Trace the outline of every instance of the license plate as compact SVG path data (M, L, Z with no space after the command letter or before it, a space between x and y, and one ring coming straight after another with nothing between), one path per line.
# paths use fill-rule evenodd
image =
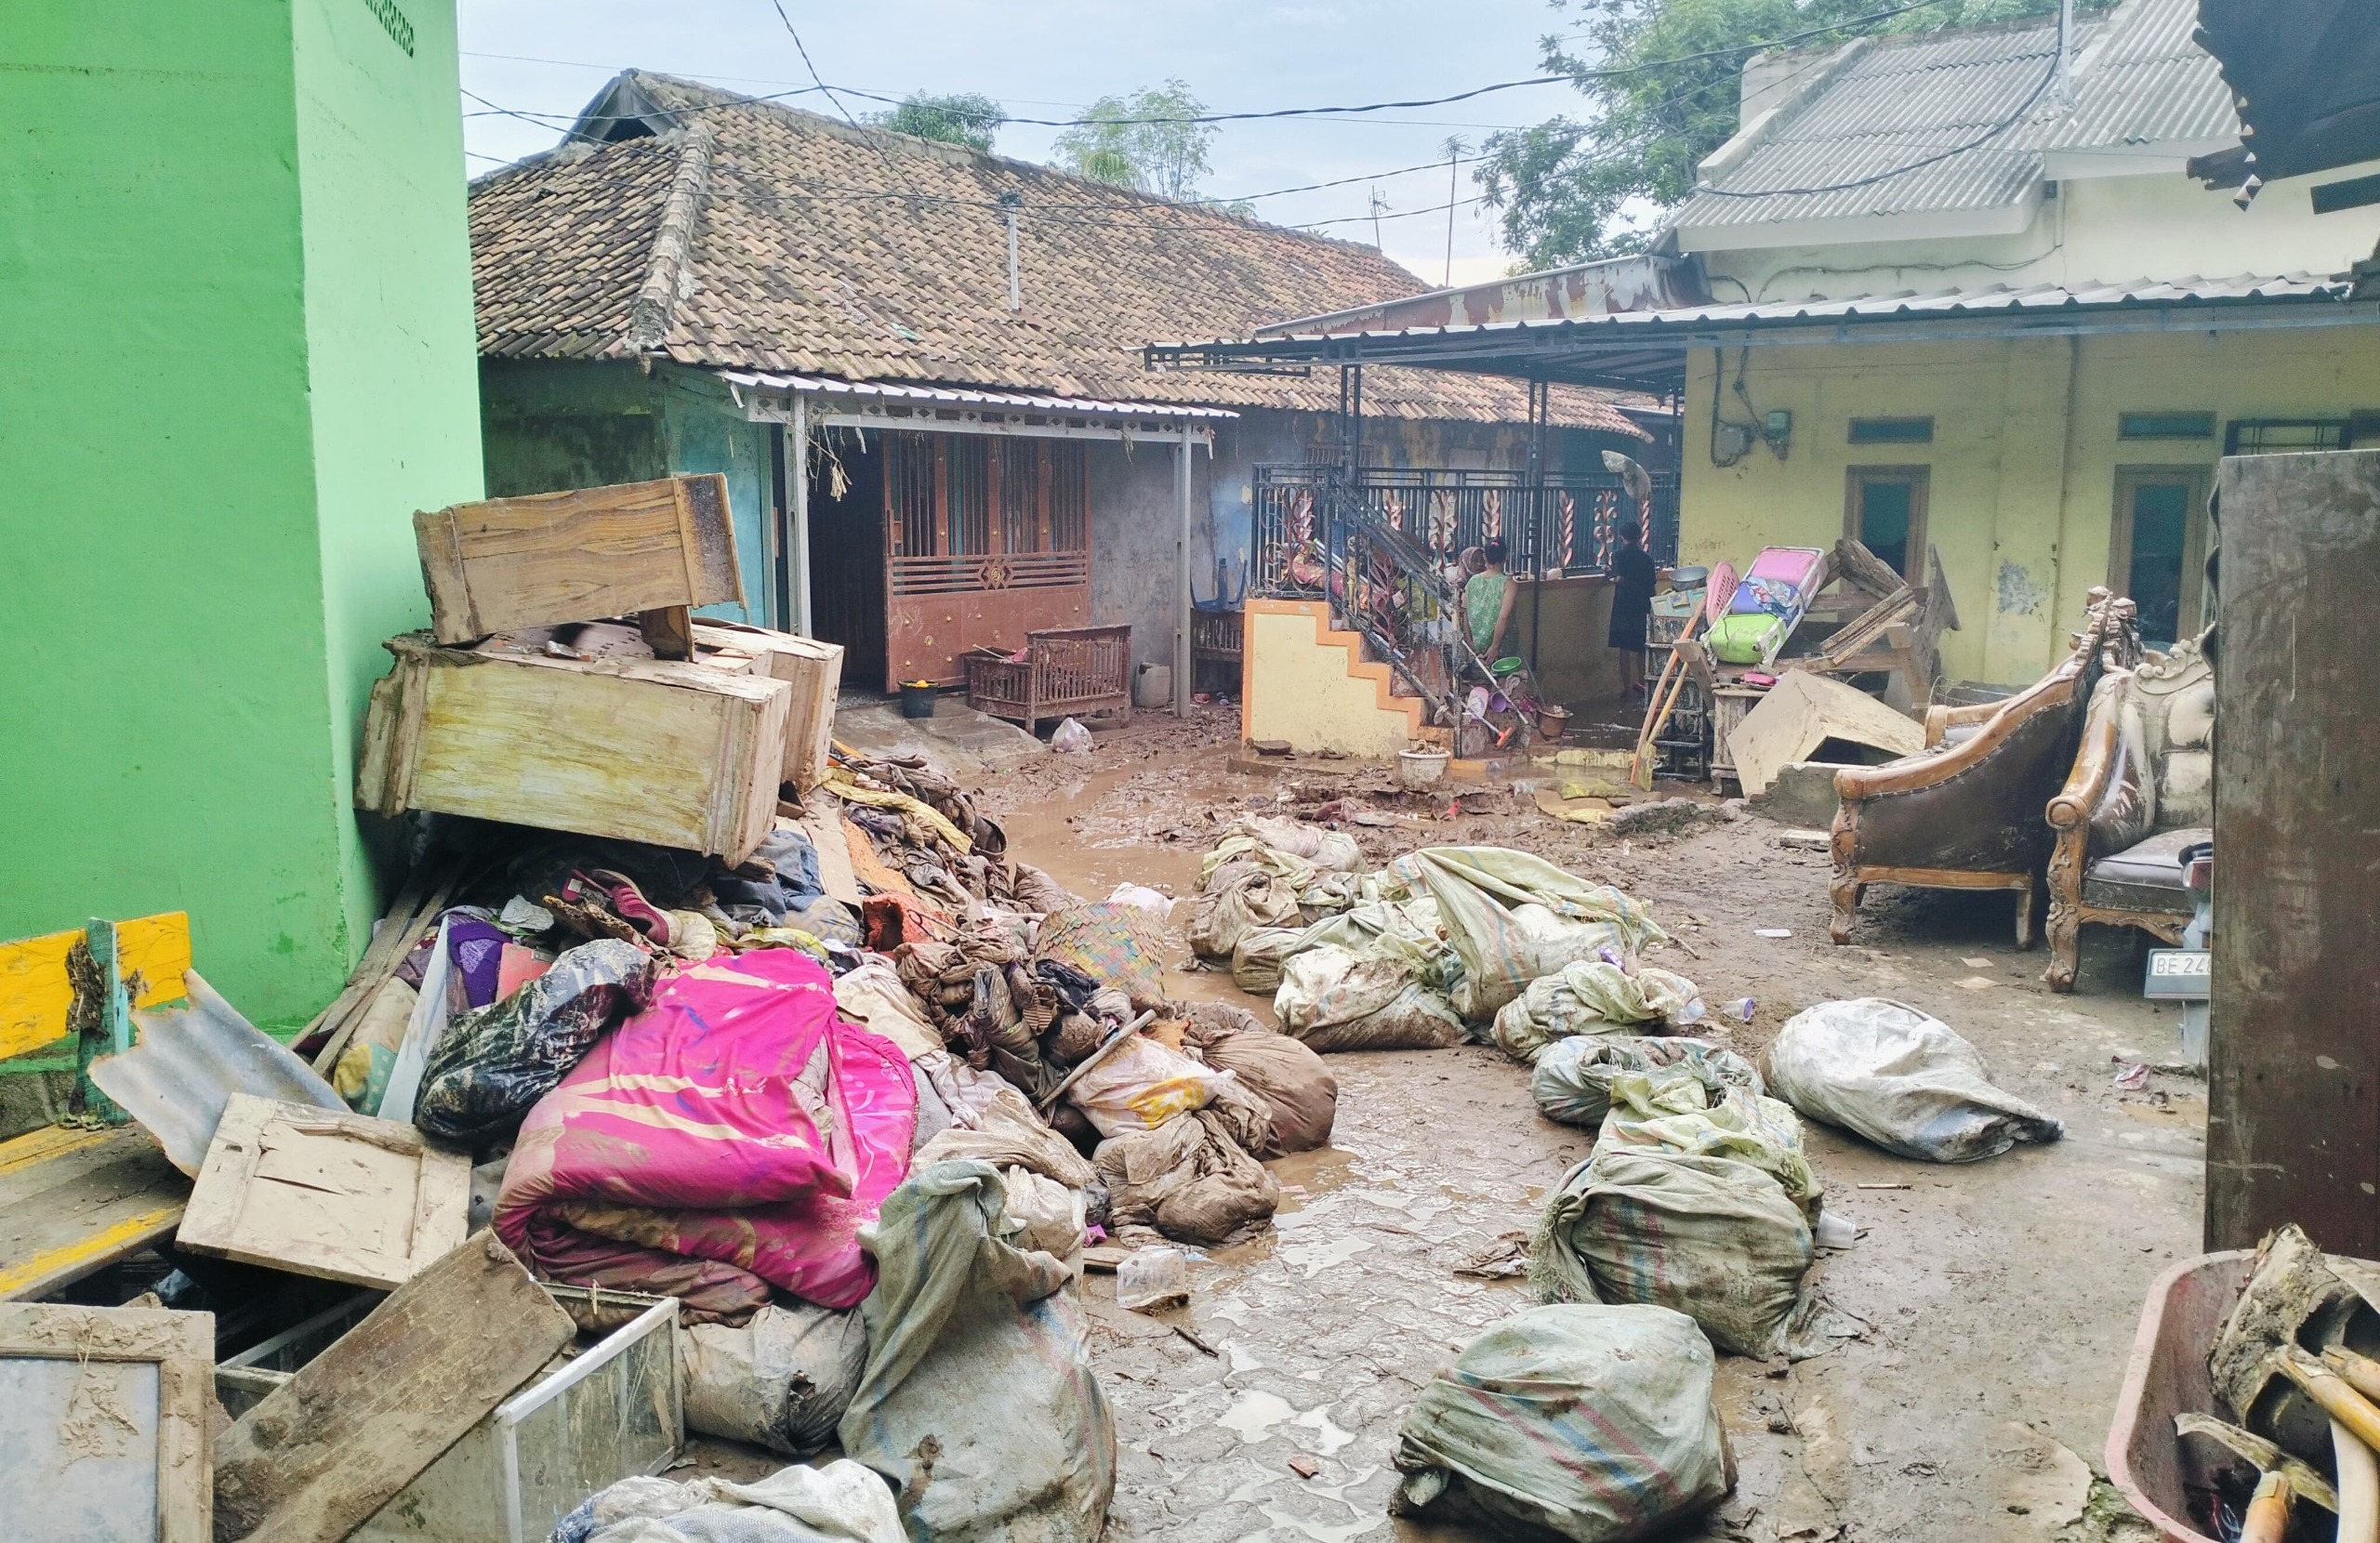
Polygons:
M2150 998L2207 1000L2211 976L2211 953L2206 950L2178 949L2156 949L2149 952L2144 996Z

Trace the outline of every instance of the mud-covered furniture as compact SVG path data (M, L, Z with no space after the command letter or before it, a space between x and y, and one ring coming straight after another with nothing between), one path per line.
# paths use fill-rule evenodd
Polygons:
M2034 943L2037 897L2055 836L2042 813L2071 772L2092 689L2102 672L2102 631L2116 605L2096 594L2091 620L2068 659L2026 691L1986 708L1937 708L1928 715L1929 749L1879 766L1848 768L1835 773L1841 807L1832 828L1831 937L1838 944L1849 942L1866 887L1878 883L1924 888L2013 890L2018 895L2016 931L2020 948Z
M2080 928L2085 923L2135 927L2176 945L2195 908L2186 884L2186 851L2212 841L2215 687L2212 670L2194 639L2130 670L2110 670L2096 688L2072 772L2046 811L2056 839L2047 868L2051 958L2044 978L2053 991L2071 991L2077 972Z
M1245 616L1241 607L1215 610L1194 608L1191 613L1193 691L1237 695L1242 686Z
M986 652L966 655L968 706L989 715L1020 722L1030 733L1043 719L1110 716L1118 721L1130 721L1131 653L1129 625L1028 631L1022 661Z

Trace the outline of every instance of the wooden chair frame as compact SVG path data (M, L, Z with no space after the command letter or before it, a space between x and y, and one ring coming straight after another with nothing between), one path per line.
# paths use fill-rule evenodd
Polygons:
M1020 662L983 653L964 656L969 707L991 716L1021 721L1029 733L1046 718L1109 716L1119 723L1130 720L1131 657L1129 625L1037 630L1026 633L1026 658Z

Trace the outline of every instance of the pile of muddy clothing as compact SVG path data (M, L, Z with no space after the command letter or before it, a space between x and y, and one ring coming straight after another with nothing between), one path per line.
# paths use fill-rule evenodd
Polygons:
M868 758L838 755L819 798L840 804L836 818L849 848L851 868L864 893L889 903L871 908L869 942L887 949L912 936L902 917L913 911L941 921L953 921L978 902L1045 914L1075 899L1037 868L1006 862L1006 834L951 781L932 770L921 758Z

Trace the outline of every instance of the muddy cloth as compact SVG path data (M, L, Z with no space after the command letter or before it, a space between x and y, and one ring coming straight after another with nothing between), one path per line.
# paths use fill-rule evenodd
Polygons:
M732 871L712 878L709 886L716 903L728 917L749 925L803 925L789 918L806 909L808 903L824 895L817 852L805 835L788 821L779 821L747 859Z
M1219 872L1218 882L1200 898L1189 930L1189 941L1195 952L1204 958L1231 958L1242 940L1254 931L1299 925L1302 916L1297 893L1284 881L1259 868L1249 868L1228 878Z
M613 1023L647 1005L655 970L652 956L629 943L603 940L582 944L561 955L549 969L508 997L452 1020L429 1059L416 1104L415 1124L433 1137L465 1145L483 1146L510 1136L532 1106L551 1090Z
M1572 961L1554 973L1536 979L1496 1013L1491 1035L1497 1045L1514 1060L1530 1063L1553 1042L1567 1036L1658 1033L1700 1017L1699 988L1685 976L1646 965L1630 969L1611 957Z
M1765 1054L1770 1082L1776 1094L1810 1117L1844 1128L1900 1156L1942 1163L1970 1162L2000 1154L2019 1141L2055 1141L2064 1134L2061 1122L1993 1085L1977 1049L1947 1025L1914 1008L1879 997L1821 1003L1789 1019Z
M458 1014L494 1003L499 996L502 949L509 937L481 907L452 907L438 918L444 923L450 966L448 999L449 1013ZM395 977L418 991L440 934L434 923L429 931L413 945L395 969Z
M1124 991L1138 1010L1163 1006L1162 977L1170 952L1165 921L1139 906L1098 903L1078 904L1049 915L1040 925L1033 962L1051 961L1066 966L1102 984Z
M1014 864L1012 891L1015 903L1028 911L1043 915L1064 910L1083 903L1082 899L1061 886L1044 871L1028 864Z
M899 1498L901 1518L912 1543L1095 1543L1102 1534L1115 1484L1116 1446L1113 1418L1091 1366L1084 1323L1064 1264L1048 1253L1022 1251L1004 1239L1006 1196L1002 1176L987 1164L956 1160L923 1168L889 1198L867 1240L879 1279L862 1310L869 1339L868 1365L839 1428L843 1451L881 1476Z
M1751 1164L1724 1156L1599 1146L1591 1157L1571 1169L1547 1202L1530 1243L1529 1278L1543 1300L1651 1304L1688 1313L1721 1351L1760 1358L1786 1352L1798 1358L1823 1351L1823 1339L1808 1332L1818 1303L1803 1286L1815 1249L1809 1220L1771 1174Z
M1710 1509L1732 1491L1735 1476L1715 1400L1715 1359L1702 1335L1684 1315L1657 1307L1559 1305L1525 1309L1487 1330L1420 1391L1400 1430L1394 1465L1403 1476L1390 1510L1469 1526L1484 1537L1549 1535L1580 1543L1611 1543L1641 1536Z
M1592 885L1533 855L1500 847L1426 848L1393 861L1385 871L1415 896L1435 899L1444 933L1463 966L1463 978L1450 992L1453 1007L1466 1019L1485 1024L1530 983L1575 960L1598 958L1606 947L1614 947L1623 962L1633 962L1650 943L1668 939L1644 904L1609 885Z
M1024 1167L1076 1191L1085 1190L1095 1180L1094 1169L1070 1143L1049 1128L1021 1093L1003 1079L975 1071L946 1054L918 1062L951 1112L953 1125L920 1146L912 1166L919 1170L938 1162L959 1159L979 1160L1001 1168Z
M549 1543L906 1543L893 1497L879 1476L846 1457L815 1467L795 1465L749 1484L735 1484L713 1475L685 1483L641 1475L621 1480L588 1497L555 1527Z
M1719 1085L1735 1086L1756 1095L1765 1091L1761 1076L1750 1062L1735 1053L1695 1038L1583 1035L1556 1041L1539 1054L1530 1076L1530 1092L1540 1113L1551 1120L1597 1131L1610 1108L1613 1079L1629 1073L1658 1073L1661 1068L1681 1066L1706 1085L1708 1100L1723 1097Z
M576 836L557 836L526 848L509 864L507 876L514 891L542 904L544 893L560 890L574 872L602 868L623 874L656 906L683 907L717 869L717 859L689 851L626 840Z
M689 1431L755 1444L793 1457L805 1457L834 1443L838 1423L862 1374L866 1359L866 1333L858 1311L793 1306L761 1307L746 1325L694 1325L681 1328L684 1422Z
M855 1235L907 1169L917 1097L906 1059L896 1046L840 1019L826 969L796 951L764 950L677 971L657 985L652 1006L603 1038L524 1121L496 1208L496 1231L537 1274L566 1282L628 1286L676 1296L687 1285L733 1301L738 1290L774 1286L823 1307L850 1307L866 1296L871 1277Z
M1273 1141L1257 1156L1277 1156L1328 1146L1335 1117L1337 1083L1320 1056L1306 1044L1263 1027L1250 1012L1226 1004L1203 1004L1192 1009L1186 1032L1187 1044L1207 1064L1234 1073L1239 1084L1268 1105Z
M1274 1006L1284 1031L1316 1051L1442 1048L1466 1041L1468 1031L1445 996L1425 984L1410 951L1378 948L1360 954L1328 943L1298 953L1287 959Z
M1153 1130L1126 1133L1103 1141L1093 1154L1092 1164L1108 1196L1108 1228L1126 1247L1157 1241L1148 1231L1180 1242L1213 1245L1245 1223L1270 1219L1278 1206L1278 1181L1233 1136L1227 1115L1215 1109L1178 1116Z

